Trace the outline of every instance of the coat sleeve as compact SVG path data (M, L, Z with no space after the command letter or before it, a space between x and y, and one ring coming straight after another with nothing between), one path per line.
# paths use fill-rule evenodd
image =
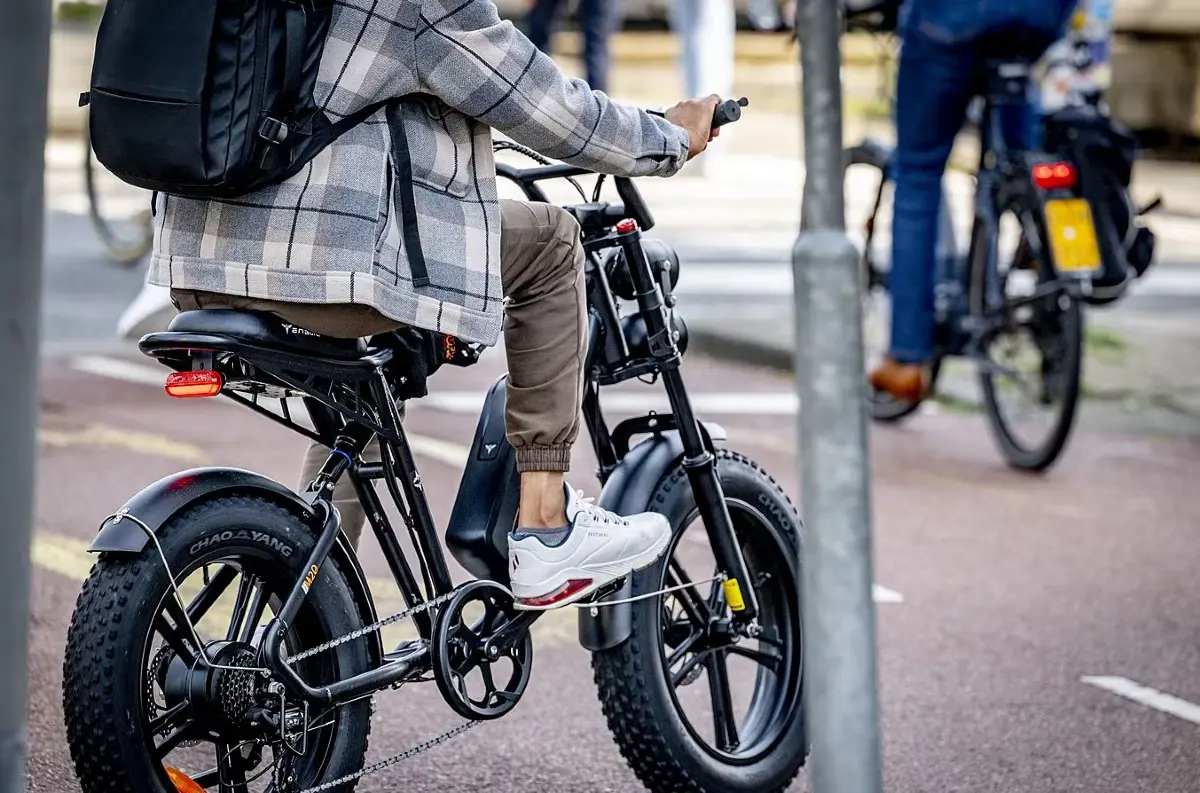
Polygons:
M417 70L423 91L435 95L450 106L550 158L599 172L622 176L672 176L686 161L689 147L687 132L662 118L610 100L604 93L590 90L584 81L565 77L553 60L538 50L510 21L501 21L494 5L487 0L420 0L421 12L414 39Z

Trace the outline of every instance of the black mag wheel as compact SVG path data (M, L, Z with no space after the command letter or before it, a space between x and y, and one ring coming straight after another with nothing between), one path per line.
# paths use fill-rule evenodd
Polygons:
M162 549L175 574L185 606L179 606L153 543L138 555L102 555L81 590L68 632L64 666L63 702L68 744L83 793L172 793L199 789L232 793L278 791L274 781L280 760L296 791L358 771L362 767L370 728L371 702L368 698L325 712L309 711L305 726L303 710L296 701L281 703L267 676L244 669L256 667L262 629L277 612L304 565L315 538L299 519L278 505L260 499L238 496L210 500L184 510L160 531ZM350 632L365 624L345 578L331 559L322 568L284 643L289 657ZM361 638L296 662L297 673L311 685L327 684L367 671L370 665L368 644ZM287 721L292 749L304 749L299 755L284 746L278 719ZM208 660L224 668L205 665L188 621L193 624ZM354 789L352 782L334 789L340 793Z
M891 266L891 233L893 184L886 172L891 151L877 144L865 143L844 151L847 231L859 250L863 293L863 324L864 360L868 372L881 361L889 348L891 331L891 301L888 285ZM898 422L920 409L921 403L898 399L867 384L866 389L869 412L872 419L882 423ZM932 379L936 384L941 362L939 357L933 364Z
M83 135L84 153L84 173L90 223L105 249L106 256L114 263L131 268L150 252L153 244L153 219L150 206L151 194L147 191L126 184L106 169L97 159L91 144L89 127L85 122Z
M989 297L985 282L983 257L972 263L970 302L972 312L999 318L998 328L984 337L979 382L993 437L1010 467L1031 472L1044 472L1058 460L1069 439L1076 415L1082 380L1084 336L1084 305L1064 287L1054 289L1052 270L1041 261L1043 253L1031 247L1015 217L1009 212L1001 217L998 251L997 287Z
M632 636L623 645L593 655L594 674L606 720L620 751L646 788L654 793L770 793L785 790L804 765L808 751L803 708L803 659L799 588L802 555L801 522L786 495L764 471L745 457L723 450L718 452L718 469L732 519L747 562L748 573L760 603L758 638L737 637L731 630L722 585L714 580L716 565L687 477L681 466L668 473L660 483L649 506L669 518L676 532L661 562L632 576L634 596L683 585L683 590L635 602L632 607Z

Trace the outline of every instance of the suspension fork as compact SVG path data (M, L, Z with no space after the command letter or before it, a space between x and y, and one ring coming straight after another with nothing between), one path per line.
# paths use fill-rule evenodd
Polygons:
M679 367L681 358L677 345L677 338L659 286L653 277L640 242L641 234L634 221L628 219L617 226L616 239L623 248L640 312L647 325L650 353L661 365L664 383L684 448L683 464L718 564L728 577L723 586L736 623L749 626L757 617L759 608L754 588L750 585L745 561L736 537L717 471L715 454L705 443L693 410Z

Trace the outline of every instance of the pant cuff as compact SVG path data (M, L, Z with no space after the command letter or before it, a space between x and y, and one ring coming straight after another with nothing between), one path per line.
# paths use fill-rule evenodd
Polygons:
M518 472L532 472L536 471L553 472L566 472L570 470L570 465L572 446L567 444L548 446L523 446L515 449Z
M914 347L899 347L890 349L889 355L896 363L907 365L923 365L928 363L932 359L933 355L932 350L925 350Z

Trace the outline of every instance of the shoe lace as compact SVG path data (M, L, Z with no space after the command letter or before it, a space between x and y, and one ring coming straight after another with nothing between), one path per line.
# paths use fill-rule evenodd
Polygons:
M575 495L579 505L579 510L596 522L613 525L629 526L629 521L601 507L594 503L594 497L585 497L582 491L576 490Z

